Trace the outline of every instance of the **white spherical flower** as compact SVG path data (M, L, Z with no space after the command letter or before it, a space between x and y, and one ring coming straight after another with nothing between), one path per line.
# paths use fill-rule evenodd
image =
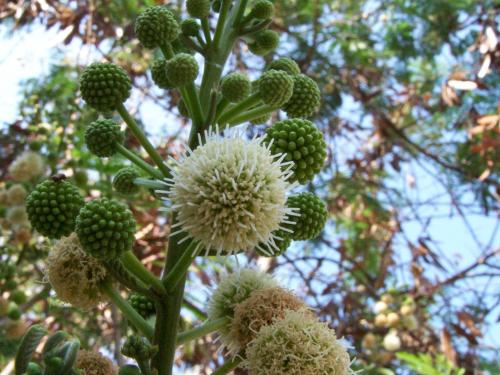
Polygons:
M401 341L399 337L396 332L391 331L384 337L383 341L383 345L386 351L398 351L401 347Z
M35 178L40 176L44 173L45 165L43 160L41 156L37 153L30 151L26 151L17 157L9 167L8 171L14 181L20 181L18 182L28 181Z
M194 150L189 150L186 156L178 161L172 171L171 187L168 196L172 203L172 208L177 214L178 222L176 230L172 234L184 233L198 242L200 248L204 248L207 253L212 250L220 254L229 254L241 251L247 251L257 248L267 248L276 246L274 232L279 229L290 231L281 224L290 223L287 217L295 212L286 206L287 194L292 186L287 180L291 173L291 164L283 161L285 155L272 155L268 146L262 145L262 138L244 139L241 133L234 133L229 137L223 137L213 133L205 134L206 142Z
M379 302L376 302L373 308L374 313L379 314L385 312L388 308L388 306L386 302L382 301L377 301Z

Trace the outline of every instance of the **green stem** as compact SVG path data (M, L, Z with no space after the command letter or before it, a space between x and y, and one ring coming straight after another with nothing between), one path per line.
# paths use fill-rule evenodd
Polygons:
M241 21L246 9L246 7L248 0L240 0L239 5L238 11L234 20L233 25L234 28L237 28L241 22Z
M122 262L127 269L128 270L147 285L150 285L158 294L162 295L166 295L166 290L160 280L153 275L137 258L131 251L128 251L123 254L121 258Z
M242 362L243 361L240 357L236 357L226 362L220 367L213 372L212 375L224 375L228 374L233 370L237 368Z
M166 276L162 280L163 284L168 291L169 292L175 290L180 281L186 276L187 271L189 267L193 261L195 256L194 252L197 248L197 243L193 241L190 244L179 259Z
M192 121L195 126L200 126L203 122L203 115L200 100L197 92L194 83L191 83L184 87L185 94L188 98L189 103L191 107L192 113Z
M241 113L238 115L234 117L228 122L230 126L234 126L243 123L247 121L250 121L256 118L266 115L275 110L276 109L272 107L267 105L264 105L257 107L245 112Z
M139 359L136 358L136 361L141 371L142 375L151 375L151 370L147 360Z
M214 90L211 91L211 96L210 105L206 121L205 122L203 128L206 129L210 127L214 122L216 117L217 107L217 92Z
M180 38L182 42L188 46L188 47L204 56L204 49L200 46L193 40L191 38L184 35L182 35L178 38Z
M153 177L160 179L164 178L161 172L146 162L139 156L122 145L120 144L116 144L117 150L120 154L129 160L137 166L149 174Z
M239 115L240 113L257 104L261 101L260 97L261 96L257 93L251 95L242 101L238 103L226 111L221 115L217 121L220 125L224 125L229 122L235 117Z
M219 48L219 45L222 34L226 23L226 19L232 2L232 0L223 0L220 11L214 36L213 43L214 49L216 52Z
M228 325L230 321L228 318L221 318L211 321L207 321L201 325L197 327L187 331L178 334L177 339L177 345L179 346L196 339L205 336L218 330Z
M162 158L139 127L134 119L130 115L126 109L123 104L118 104L117 110L134 135L160 170L165 177L170 177L170 172L167 166L163 162Z
M153 329L131 305L125 300L121 296L118 291L113 288L110 283L103 283L100 288L120 310L127 319L150 340L151 340L153 336Z
M161 45L160 48L164 56L167 60L171 59L175 54L173 49L170 43L165 43Z
M256 24L247 28L241 28L239 34L239 35L243 36L244 35L252 34L265 29L270 25L272 21L271 19L267 19L259 22Z
M208 22L208 18L203 18L202 20L201 18L201 23L207 46L210 46L212 42L209 24Z

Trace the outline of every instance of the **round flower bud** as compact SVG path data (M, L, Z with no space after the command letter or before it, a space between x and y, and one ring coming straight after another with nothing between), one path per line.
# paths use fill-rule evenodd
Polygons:
M250 93L251 88L251 84L249 79L246 75L241 73L236 72L228 75L223 78L221 82L221 92L224 98L230 102L235 103L241 101L247 97Z
M344 344L337 339L334 331L328 328L327 324L319 322L306 311L287 311L284 318L262 328L254 339L248 346L246 350L247 364L250 375L277 375L288 374L292 375L307 374L329 374L342 375L351 373L350 368L350 359Z
M148 359L152 357L157 349L152 346L145 338L138 336L129 336L126 340L121 349L121 353L126 356L132 358L143 361Z
M185 53L179 53L167 62L166 69L166 75L168 79L174 87L181 87L186 85L194 81L198 75L199 69L198 64L195 58L189 54Z
M278 286L277 282L269 275L253 269L242 269L237 272L228 275L221 280L210 298L208 310L208 318L211 320L222 318L227 318L234 319L235 309L238 304L248 299L253 292L269 288L274 288ZM230 333L231 326L229 325L220 329L221 341L223 346L230 346L234 341Z
M113 186L116 191L122 194L127 194L125 195L133 194L139 191L139 186L134 183L134 180L140 176L140 175L136 168L132 167L126 167L119 170L115 176L113 180Z
M152 78L155 84L159 87L163 89L169 89L173 88L173 86L167 77L166 71L167 61L163 59L159 60L156 60L153 64L151 68L151 72Z
M18 320L20 319L22 314L20 309L19 308L16 304L11 304L9 307L7 314L7 317L11 320Z
M26 207L24 206L15 206L11 208L7 211L7 213L6 218L8 222L10 222L12 225L17 226L25 224L28 220L28 215L26 211Z
M187 0L186 5L187 10L190 16L195 18L199 18L200 19L208 17L210 9L210 0Z
M135 220L132 214L125 205L117 201L105 198L101 198L92 201L84 205L76 219L76 232L84 250L100 260L108 260L117 259L126 251L130 250L134 241L135 227Z
M408 305L403 305L400 307L400 311L401 315L406 316L410 315L415 311L415 307L414 305L410 305L406 304Z
M69 237L65 237L58 241L48 256L46 270L48 280L61 301L69 303L75 307L85 309L90 309L107 300L100 290L100 285L107 280L108 275L103 265L96 259L86 254L81 245L76 234L72 233Z
M279 108L289 100L293 93L293 79L286 73L282 71L270 70L260 76L258 83L258 88L260 97L264 103L272 107Z
M264 115L254 119L250 121L252 125L253 124L255 125L266 124L271 118L271 113Z
M29 195L27 199L27 209L29 220L33 228L43 235L48 237L57 239L70 234L75 229L75 219L84 203L83 198L76 187L70 183L55 176L54 177L39 184Z
M309 240L313 239L319 235L325 226L328 215L325 203L320 198L313 194L308 192L304 192L297 195L290 196L288 199L287 205L292 208L296 208L300 216L292 218L295 224L291 226L293 231L292 239L297 240Z
M125 102L130 95L131 85L131 81L124 69L112 63L91 63L83 72L80 79L80 89L83 100L89 105L97 110L102 112L111 111L117 108L117 106Z
M394 302L394 299L392 295L387 293L381 296L381 301L385 302L386 304L390 304Z
M117 375L117 369L115 365L108 359L103 356L97 352L84 350L80 350L78 353L75 365L75 368L83 371L84 374L89 375Z
M119 369L118 375L142 375L142 373L138 367L134 365L125 365Z
M366 351L375 347L377 342L377 336L370 332L363 337L362 342L362 346Z
M398 351L401 347L401 341L396 332L391 331L384 337L383 341L383 345L385 350L395 352L393 351Z
M265 0L257 0L253 6L253 7L250 14L252 18L263 19L270 19L273 17L274 13L274 5L271 1Z
M7 204L12 205L19 205L24 203L27 194L26 190L23 186L19 184L14 184L16 185L13 185L7 190L6 195L6 200Z
M293 93L290 99L283 107L284 110L290 118L301 117L305 118L313 115L318 109L320 105L321 97L320 91L315 81L308 77L302 74L293 76L294 84Z
M394 312L389 312L391 313L387 314L387 323L390 327L394 327L397 326L400 320L400 318L398 314Z
M216 134L207 134L206 143L198 147L179 162L172 172L172 185L168 197L171 202L179 220L179 227L173 235L182 233L198 241L207 254L212 250L218 254L229 254L244 251L251 251L261 244L270 243L273 239L273 233L281 228L281 224L292 211L286 205L286 196L291 186L284 177L289 172L282 170L285 166L263 145L261 137L246 141L236 132L232 137L222 137Z
M246 347L248 343L254 339L262 327L272 324L276 320L284 319L286 311L291 310L296 311L307 308L306 304L294 294L287 290L277 287L259 290L253 291L247 299L236 306L234 313L234 318L231 324L230 335L232 342L229 348L231 352L237 353L242 349Z
M375 318L374 323L376 327L386 327L388 323L387 320L387 316L384 314L379 314L375 316Z
M25 292L21 290L16 290L18 291L13 291L8 299L18 305L20 305L26 303L27 300L27 296Z
M44 372L41 366L36 363L32 362L29 362L26 371L26 375L42 375Z
M192 37L194 37L198 35L200 30L200 26L197 20L192 18L188 18L184 20L183 20L181 24L181 28L182 32L185 36Z
M153 6L148 8L142 13L138 17L135 24L135 32L139 40L144 47L152 49L160 46L164 43L173 42L178 36L180 31L179 26L174 16L170 10L164 6Z
M248 45L249 49L252 53L256 55L263 56L267 54L276 49L279 43L279 34L272 30L263 30L256 34L254 38L255 38L253 42Z
M92 122L85 130L85 141L88 148L92 153L99 157L108 157L114 155L117 151L117 144L122 144L124 140L124 135L118 124L111 120L104 119Z
M132 306L142 317L146 319L154 315L156 312L154 301L147 297L138 293L131 293L128 298L129 302Z
M22 182L31 180L42 175L45 169L45 165L43 160L39 153L30 151L26 151L17 157L9 166L8 171L10 175L14 181Z
M312 122L304 119L288 119L276 123L266 130L266 137L264 142L268 144L272 142L271 149L274 154L286 153L285 161L293 161L293 174L289 181L297 181L302 184L309 182L321 169L326 158L326 143L321 132L316 127Z
M300 68L297 63L293 60L289 58L285 57L272 61L269 65L268 64L267 70L273 70L284 71L293 76L301 73Z
M262 245L256 248L257 254L261 256L272 257L277 257L283 254L290 246L292 241L290 233L286 232L282 230L278 230L274 235L274 243L269 244L266 246Z
M374 313L378 314L381 313L385 312L388 308L388 305L383 301L377 301L374 306L373 309Z

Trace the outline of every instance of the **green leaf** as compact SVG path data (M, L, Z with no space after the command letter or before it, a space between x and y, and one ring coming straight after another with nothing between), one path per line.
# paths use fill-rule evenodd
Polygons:
M39 325L32 325L28 330L24 336L19 347L15 360L15 375L22 375L26 370L33 354L41 340L47 333L43 326Z

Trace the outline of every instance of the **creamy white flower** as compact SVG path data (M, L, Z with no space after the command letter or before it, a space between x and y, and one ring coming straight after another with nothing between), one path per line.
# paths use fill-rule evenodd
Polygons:
M294 186L287 181L291 174L292 163L283 162L285 155L272 155L269 146L262 145L262 138L244 139L243 134L235 132L231 136L225 137L212 133L205 133L206 141L194 150L189 150L185 156L176 162L176 166L172 170L172 178L166 182L171 185L167 196L172 203L172 208L177 214L178 221L172 234L186 233L181 242L190 238L198 241L200 249L204 248L206 252L212 250L220 254L227 254L259 248L276 247L274 232L280 230L291 231L281 225L285 223L294 224L288 220L290 215L299 215L292 209L286 207L287 192Z
M390 331L384 338L383 340L383 344L384 348L388 351L398 351L401 347L401 341L399 337L396 332Z

